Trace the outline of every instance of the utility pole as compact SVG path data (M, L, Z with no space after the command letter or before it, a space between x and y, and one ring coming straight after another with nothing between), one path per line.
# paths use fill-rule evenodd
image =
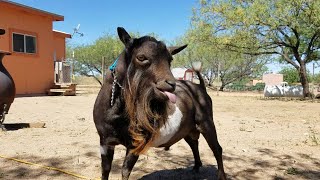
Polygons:
M101 68L102 78L102 84L104 84L105 74L105 58L103 55L102 60Z
M74 55L74 51L72 51L72 70L71 77L72 75L71 80L71 84L74 79L74 66L75 62Z
M73 30L73 34L72 32L71 38L73 38L75 34L79 34L81 38L82 37L84 36L84 33L79 32L80 26L80 24L78 24L77 27L76 26ZM71 83L74 78L74 66L75 64L74 51L72 51L72 70L71 77L72 75L71 79Z
M313 78L314 76L315 64L315 62L313 62Z

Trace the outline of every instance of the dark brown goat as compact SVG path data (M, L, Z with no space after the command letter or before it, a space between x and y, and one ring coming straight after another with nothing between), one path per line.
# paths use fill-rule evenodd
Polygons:
M218 164L218 179L227 179L224 170L222 156L222 149L218 142L212 114L212 103L211 99L207 93L203 80L198 69L196 71L201 83L197 84L187 81L176 81L173 76L170 70L170 65L173 55L183 50L186 46L168 48L161 42L152 37L146 36L139 38L131 38L129 34L122 28L117 28L120 40L125 44L125 49L120 55L116 63L116 67L107 72L106 80L103 85L96 100L93 113L94 117L94 121L100 138L100 142L102 163L102 180L108 179L111 168L114 152L115 145L122 144L127 148L126 156L122 168L122 179L128 179L132 169L138 158L141 153L146 152L149 147L164 147L167 149L175 143L184 138L191 148L195 159L194 171L198 171L202 165L199 154L198 147L198 140L200 133L202 133L213 152Z

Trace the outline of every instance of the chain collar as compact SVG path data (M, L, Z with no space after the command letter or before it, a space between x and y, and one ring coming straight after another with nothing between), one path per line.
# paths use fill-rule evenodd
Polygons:
M111 103L110 101L111 106L115 105L114 104L114 100L115 88L117 84L121 89L124 89L122 85L118 82L117 77L115 73L115 71L113 68L112 72L113 78L114 78L112 86Z

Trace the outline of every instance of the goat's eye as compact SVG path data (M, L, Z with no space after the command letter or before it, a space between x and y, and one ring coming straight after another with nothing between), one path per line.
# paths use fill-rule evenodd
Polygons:
M150 61L145 57L147 56L142 55L138 55L136 58L138 63L143 66L151 64L150 63Z

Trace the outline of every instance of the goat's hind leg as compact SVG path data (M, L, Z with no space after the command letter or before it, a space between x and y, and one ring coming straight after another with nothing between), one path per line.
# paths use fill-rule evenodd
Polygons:
M133 168L139 157L139 156L132 153L131 153L129 148L127 148L126 155L122 168L122 180L128 180L131 172Z
M199 172L199 168L203 165L202 164L199 153L198 145L199 143L198 144L198 139L192 139L192 137L190 136L188 136L184 138L185 140L188 144L192 150L193 156L194 156L195 164L193 168L193 169L195 172Z
M208 119L207 118L204 122L200 123L200 131L206 140L210 148L213 152L218 165L218 179L221 180L226 180L226 176L224 170L222 155L222 148L219 143L217 137L215 126L212 120Z

